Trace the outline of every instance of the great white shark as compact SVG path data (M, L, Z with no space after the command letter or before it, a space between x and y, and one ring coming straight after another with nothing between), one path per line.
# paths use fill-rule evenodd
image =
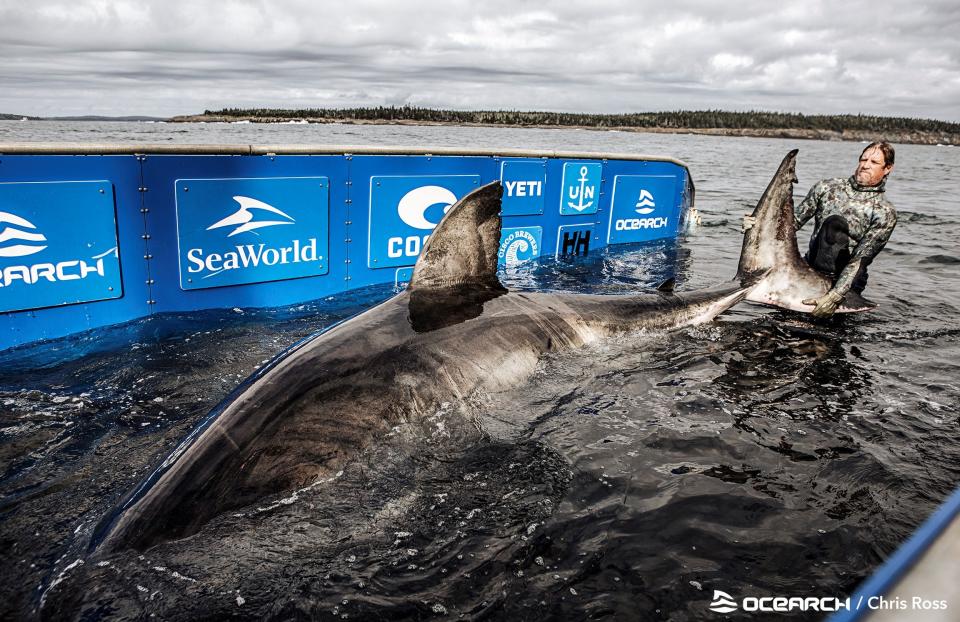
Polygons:
M95 530L90 548L109 550L126 547L143 550L161 542L194 534L213 517L268 497L305 487L331 474L397 424L429 417L445 402L462 402L478 392L495 392L515 387L529 377L544 354L578 347L617 334L668 330L705 323L744 299L801 310L800 300L825 292L830 282L812 271L799 256L794 229L792 196L796 150L787 155L754 211L758 223L745 237L736 280L699 291L675 292L670 282L653 292L630 295L597 295L506 291L497 278L497 255L501 232L501 187L498 181L479 188L456 203L443 218L426 243L406 289L389 300L296 345L262 368L227 397Z

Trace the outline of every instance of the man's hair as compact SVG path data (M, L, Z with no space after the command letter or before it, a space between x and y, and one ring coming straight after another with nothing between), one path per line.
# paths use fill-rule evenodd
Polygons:
M874 141L865 147L861 154L861 156L868 151L874 148L880 149L884 156L885 166L890 166L894 165L895 157L895 151L892 145L886 141Z

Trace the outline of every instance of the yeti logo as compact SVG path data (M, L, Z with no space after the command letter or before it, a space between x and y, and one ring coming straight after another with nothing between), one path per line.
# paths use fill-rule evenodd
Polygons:
M7 224L0 232L0 257L21 257L37 253L47 248L46 244L37 244L48 241L45 236L36 231L36 226L28 220L7 212L0 211L0 226ZM25 229L35 230L33 232L23 230ZM26 244L17 242L27 242Z

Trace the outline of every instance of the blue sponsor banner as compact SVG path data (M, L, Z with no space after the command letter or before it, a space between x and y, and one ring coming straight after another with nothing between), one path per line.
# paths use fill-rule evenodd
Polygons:
M578 215L593 214L597 212L600 200L600 188L602 180L602 164L598 163L578 162L566 162L563 168L563 180L561 188L561 194L560 215Z
M374 176L370 178L369 238L368 243L368 267L373 268L413 266L429 235L452 204L479 186L480 175L445 175L441 176Z
M398 268L395 273L395 278L394 287L399 288L408 285L412 278L413 272L413 266L410 267Z
M60 182L0 183L0 312L16 311L118 298L123 295L121 280L113 187L109 181L71 181Z
M564 225L559 227L558 231L555 257L585 256L589 254L590 246L594 236L594 223Z
M501 166L501 180L503 188L501 215L506 216L533 215L544 214L544 194L546 182L546 162L533 160L535 161L504 161Z
M501 233L501 239L498 252L498 265L509 267L518 265L526 261L535 259L541 255L542 241L542 227L534 226L530 227L502 228Z
M189 290L281 280L327 274L329 264L329 184L326 177L292 177L284 178L178 179L175 184L181 289Z
M677 231L678 208L675 204L678 180L675 176L637 175L617 175L614 180L614 185L611 214L607 240L609 244L626 243L652 240L675 236Z

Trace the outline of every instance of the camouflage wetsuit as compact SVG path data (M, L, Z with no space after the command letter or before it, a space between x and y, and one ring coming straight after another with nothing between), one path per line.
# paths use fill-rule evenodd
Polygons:
M897 223L897 217L893 205L884 197L885 181L876 186L860 186L852 176L846 179L840 178L823 180L814 185L795 212L797 230L814 217L814 231L811 238L811 251L806 258L814 267L827 272L836 279L832 289L843 296L851 289L859 293L866 284L866 268L885 245ZM826 270L816 264L818 251L823 252L816 247L824 238L822 227L827 220L832 227L837 222L848 237L849 252L842 252L835 270Z

